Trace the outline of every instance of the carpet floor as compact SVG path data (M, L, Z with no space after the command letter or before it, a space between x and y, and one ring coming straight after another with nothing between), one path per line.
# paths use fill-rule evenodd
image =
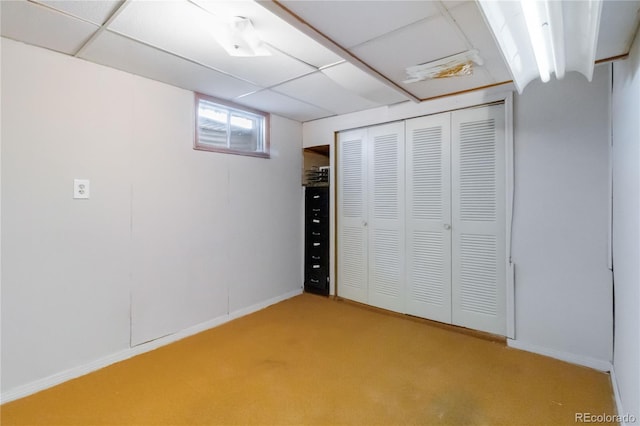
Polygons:
M609 375L597 371L507 347L503 342L452 330L426 321L389 313L343 301L303 294L223 325L0 407L1 425L186 425L339 425L575 425L576 413L615 414Z

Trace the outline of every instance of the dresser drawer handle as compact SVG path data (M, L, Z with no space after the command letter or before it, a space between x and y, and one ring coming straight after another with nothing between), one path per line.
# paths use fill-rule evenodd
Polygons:
M319 199L320 197L320 195L314 195L313 198L315 199Z
M320 265L319 264L315 264L311 266L313 267L311 268L316 269L320 269Z
M322 233L312 232L312 235L315 236L320 236L321 234Z
M312 259L316 260L320 260L320 257L318 256L312 256L311 255Z
M318 219L313 219L313 223L320 223L320 220Z
M314 283L319 283L319 280L311 279L310 281Z
M313 243L313 246L316 247L317 247L321 245L321 243L317 242L319 243Z

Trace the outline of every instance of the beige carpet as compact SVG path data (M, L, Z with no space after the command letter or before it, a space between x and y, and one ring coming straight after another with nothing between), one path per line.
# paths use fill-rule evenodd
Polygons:
M351 303L304 294L224 325L1 407L1 425L214 425L225 424L300 425L304 424L405 425L549 425L575 425L575 413L615 414L609 376L600 372L505 347L504 343L454 331L423 321L370 309Z

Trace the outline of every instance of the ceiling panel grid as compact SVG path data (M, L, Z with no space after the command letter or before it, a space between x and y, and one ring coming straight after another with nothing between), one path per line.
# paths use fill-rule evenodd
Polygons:
M163 1L123 0L2 0L0 6L2 36L94 62L186 89L230 100L296 120L305 121L412 100L424 100L511 81L510 73L475 0L415 1L382 0L378 1L318 1L181 0ZM596 60L615 58L627 53L640 19L640 0L606 0L603 6ZM248 17L271 55L264 57L231 57L215 40L212 29L224 17ZM478 49L483 65L474 64L471 75L406 83L406 68L457 54L468 49Z

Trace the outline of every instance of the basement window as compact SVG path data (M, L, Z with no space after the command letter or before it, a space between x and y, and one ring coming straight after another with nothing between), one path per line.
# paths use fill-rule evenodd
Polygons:
M194 149L258 157L269 158L269 114L205 95L196 93L195 97L196 119L195 140Z

